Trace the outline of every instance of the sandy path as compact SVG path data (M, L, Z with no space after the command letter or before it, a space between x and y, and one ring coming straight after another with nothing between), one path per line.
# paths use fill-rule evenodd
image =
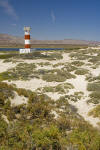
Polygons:
M73 89L70 90L70 94L75 91L77 92L81 91L84 92L84 97L80 100L76 102L70 101L68 102L73 105L78 109L78 113L82 116L83 116L85 120L90 122L94 127L98 127L97 123L100 121L99 118L93 118L92 116L88 116L88 112L96 106L93 104L87 104L88 97L89 93L86 88L87 88L87 81L85 80L85 76L82 76L78 75L76 79L72 79L66 80L69 82L74 85L75 88L73 92Z
M57 82L47 82L41 79L35 79L37 78L33 79L32 79L28 81L19 80L17 81L10 81L12 82L4 81L9 83L7 84L13 84L11 83L16 84L17 87L19 88L23 88L28 89L33 91L37 89L38 88L44 87L47 86L56 86L61 83Z

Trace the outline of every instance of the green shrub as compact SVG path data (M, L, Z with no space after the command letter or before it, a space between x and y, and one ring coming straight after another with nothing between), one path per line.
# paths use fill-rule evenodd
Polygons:
M22 63L18 64L15 68L11 69L8 70L8 71L0 73L0 81L7 80L20 80L18 79L23 80L27 80L34 77L33 73L36 67L34 63L30 64L25 63Z
M100 148L100 135L99 130L98 130L94 128L79 115L78 116L77 110L75 107L68 103L68 102L71 98L75 97L75 100L78 96L82 96L84 94L81 92L77 92L73 94L75 95L66 95L62 97L61 97L56 101L50 99L47 95L30 91L31 90L19 89L12 85L8 85L7 83L0 82L0 92L7 96L8 100L11 95L15 90L20 96L23 95L28 99L27 105L23 104L18 106L11 106L10 101L5 99L4 100L4 104L0 109L0 149L5 150L30 150L34 149L41 150L60 150L71 149L76 150L74 149L85 150L99 150ZM74 87L69 83L65 83L58 85L65 90L67 90ZM2 119L2 115L5 115L9 121L9 125ZM95 112L95 116L100 116L99 105ZM52 111L53 111L58 114L56 118L55 118L53 113L52 115ZM57 91L61 90L58 86ZM53 86L53 90L57 89ZM8 91L12 93L8 94Z
M5 135L7 131L7 124L1 117L0 115L0 142L2 137L3 138Z
M17 56L17 54L2 54L1 56L0 54L0 59L6 59L11 58Z
M42 88L38 88L37 90L43 92L57 92L61 94L64 93L68 92L68 89L73 89L74 87L72 84L68 83L61 83L63 84L59 84L56 86L47 86Z
M57 67L65 64L63 63L56 63L58 64L54 64L53 67Z
M99 117L100 119L100 105L99 105L94 108L88 113L90 117L92 115L94 117Z
M91 93L90 96L91 98L95 98L100 99L100 91L95 91Z
M6 83L0 82L0 106L4 105L6 103L6 99L7 100L10 98L14 98L13 86L9 85Z
M99 91L100 89L100 83L95 83L97 82L93 83L89 83L87 87L87 90L90 91Z
M91 63L95 64L99 62L100 62L100 56L91 56L93 57L89 59L89 62L93 62Z
M67 66L66 64L63 68L64 70L67 69L65 70L69 72L77 70L77 67L73 65L69 64Z
M63 55L62 57L61 53L55 52L48 55L49 57L47 58L52 60L53 59L59 59L57 60L62 59L63 59Z
M56 81L57 82L62 82L66 81L66 79L76 78L74 77L76 76L66 71L62 70L54 70L54 72L52 73L44 74L42 78L42 79L47 81L48 82Z
M73 60L72 65L74 65L78 67L84 65L84 63L80 61L74 61Z
M79 68L81 69L77 69L75 72L75 74L80 75L84 75L88 73L88 70L87 69Z
M99 150L100 142L100 135L96 133L94 132L96 131L87 130L87 129L84 131L76 130L71 133L69 137L71 140L71 142L72 144L76 144L77 145L79 150L85 150L90 149L88 150L92 150L96 149L94 150Z
M88 103L92 103L96 104L100 103L100 92L99 91L95 91L93 92L89 95L90 99L89 98Z
M39 147L43 149L50 149L52 146L52 150L54 146L55 148L55 143L57 147L56 148L56 149L60 147L60 140L61 134L59 130L56 126L52 126L48 128L47 128L40 130L42 129L35 130L33 134L32 133L32 137L36 144L36 147Z

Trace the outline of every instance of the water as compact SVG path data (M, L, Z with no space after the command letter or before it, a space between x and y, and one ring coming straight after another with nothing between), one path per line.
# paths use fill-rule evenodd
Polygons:
M64 50L64 48L34 48L31 50L36 51L44 51L57 50ZM0 48L0 51L19 51L20 48Z
M19 48L0 48L0 51L19 51Z

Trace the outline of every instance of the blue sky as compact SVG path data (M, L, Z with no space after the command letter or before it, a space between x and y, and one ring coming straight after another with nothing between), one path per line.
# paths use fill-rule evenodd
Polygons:
M32 30L31 31L31 36L36 39L45 40L52 40L75 39L92 40L96 40L100 41L100 0L0 0L0 33L5 33L13 35L22 36L24 35L23 28L25 26L31 26Z

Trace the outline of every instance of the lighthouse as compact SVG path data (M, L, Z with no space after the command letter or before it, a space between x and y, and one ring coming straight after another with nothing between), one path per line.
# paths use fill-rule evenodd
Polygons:
M24 34L25 46L24 45L25 48L24 49L20 49L20 53L30 53L31 52L31 48L30 37L30 32L31 28L29 27L24 27Z

